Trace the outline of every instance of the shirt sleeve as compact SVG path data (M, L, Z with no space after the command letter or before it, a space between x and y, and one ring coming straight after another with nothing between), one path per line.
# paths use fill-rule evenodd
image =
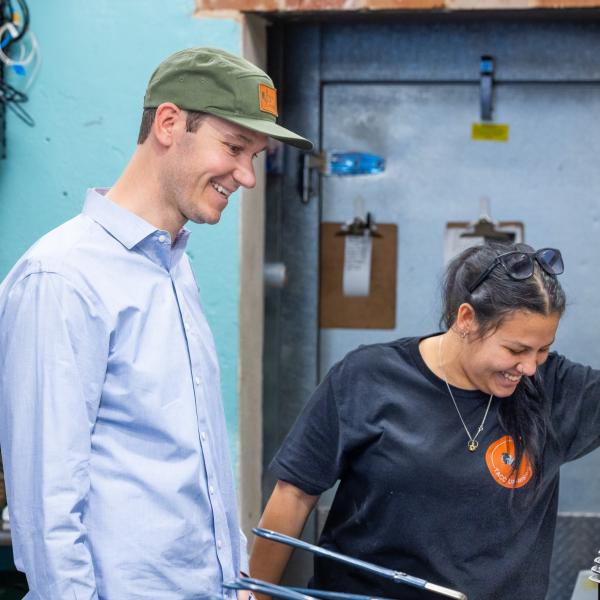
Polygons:
M241 529L239 530L240 540L240 572L247 576L249 573L249 563L247 551L247 539L245 535Z
M86 531L82 521L88 492L91 439L107 363L108 335L99 311L62 276L54 273L36 272L24 277L9 289L0 322L0 436L7 488L16 567L26 573L32 599L97 600L94 571Z
M289 482L308 494L319 495L334 485L340 474L342 468L343 454L340 432L340 422L334 389L336 376L340 365L332 369L318 387L304 408L269 467L277 478Z
M600 370L572 362L561 355L554 355L544 378L546 388L552 399L552 423L562 457L564 462L575 460L587 454L600 446Z

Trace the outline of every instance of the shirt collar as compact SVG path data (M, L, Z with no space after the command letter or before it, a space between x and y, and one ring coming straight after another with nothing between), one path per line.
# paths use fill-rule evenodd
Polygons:
M135 214L110 200L106 195L110 188L90 188L87 192L82 213L88 216L100 225L111 235L130 250L149 236L155 233L163 234L169 236L168 232L159 229ZM183 227L178 234L172 249L181 251L185 249L190 232Z
M106 195L108 188L90 188L87 192L82 213L88 216L99 224L111 235L130 250L142 240L158 230L155 227L140 217L111 201Z

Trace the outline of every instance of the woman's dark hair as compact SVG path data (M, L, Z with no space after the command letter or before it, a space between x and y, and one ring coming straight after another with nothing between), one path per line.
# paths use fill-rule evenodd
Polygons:
M464 303L470 304L474 310L478 326L478 336L483 337L494 332L505 320L516 312L529 312L547 316L554 314L563 315L566 304L566 297L557 277L545 272L535 260L533 277L523 280L516 280L510 277L502 265L498 265L480 285L470 293L469 288L500 254L513 251L533 252L532 248L525 244L488 243L465 250L451 261L446 271L443 289L441 324L450 329L454 325L459 306ZM537 491L541 485L544 448L553 435L549 415L549 404L538 372L532 377L523 376L510 399L500 403L499 414L500 424L513 439L515 446L515 460L513 464L513 475L515 479L526 453L533 470L533 490Z
M147 138L151 130L156 114L156 108L144 108L139 130L137 144L143 144ZM186 111L186 132L195 133L208 113L197 111Z

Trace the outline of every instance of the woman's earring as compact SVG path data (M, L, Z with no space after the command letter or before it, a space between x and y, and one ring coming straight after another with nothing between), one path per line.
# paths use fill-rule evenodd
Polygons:
M460 333L460 338L464 340L468 335L469 334L468 330L462 330Z

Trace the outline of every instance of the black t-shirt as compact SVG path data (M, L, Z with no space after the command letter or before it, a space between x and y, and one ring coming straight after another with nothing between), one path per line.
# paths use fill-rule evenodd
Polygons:
M419 338L408 338L389 343L359 347L334 366L312 396L270 466L277 478L291 483L309 494L317 495L341 481L319 542L321 546L462 591L472 600L544 600L557 510L559 465L588 453L600 445L600 372L571 362L553 352L539 370L549 399L556 438L545 447L543 486L534 501L530 492L530 466L523 465L516 490L507 479L513 456L497 417L499 403L513 400L494 398L476 452L467 450L468 439L444 383L428 369L418 350ZM314 588L416 600L440 598L432 593L396 583L326 559L315 558ZM482 419L490 396L478 392L451 388L469 431L474 433Z

